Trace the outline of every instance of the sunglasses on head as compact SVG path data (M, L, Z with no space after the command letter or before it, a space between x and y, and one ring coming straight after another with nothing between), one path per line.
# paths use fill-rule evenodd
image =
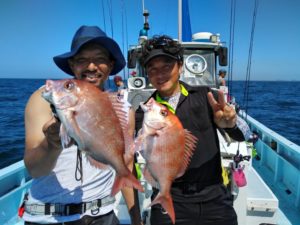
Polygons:
M154 38L149 40L145 45L143 49L144 50L144 54L149 54L152 50L157 49L161 49L165 52L169 54L175 55L179 53L181 49L181 48L177 41L175 41L169 37L165 36L162 36L158 37L154 37Z

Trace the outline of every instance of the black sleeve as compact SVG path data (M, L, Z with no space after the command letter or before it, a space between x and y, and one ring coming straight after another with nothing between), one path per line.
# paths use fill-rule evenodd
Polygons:
M238 127L239 126L236 126L232 128L224 128L224 130L229 136L235 140L240 142L245 140L244 134L242 132Z

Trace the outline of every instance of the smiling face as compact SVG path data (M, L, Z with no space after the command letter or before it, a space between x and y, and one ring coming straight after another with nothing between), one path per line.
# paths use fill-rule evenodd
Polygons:
M103 47L98 44L94 43L88 43L81 48L76 55L69 60L69 64L74 74L77 79L84 80L95 85L96 86L102 89L104 84L113 68L114 62L111 60L109 52Z
M162 97L168 97L173 95L180 91L179 77L181 72L182 66L179 62L169 57L165 56L159 56L152 59L147 63L146 68L147 73L150 81L151 83L157 90Z

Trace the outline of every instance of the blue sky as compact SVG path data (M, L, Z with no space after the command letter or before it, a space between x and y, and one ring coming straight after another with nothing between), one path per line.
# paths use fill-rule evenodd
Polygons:
M69 77L58 69L52 61L52 57L69 51L72 37L77 28L82 25L98 25L110 35L114 37L122 49L127 53L127 44L131 45L137 42L139 31L143 26L142 7L142 0L0 0L0 78L64 78ZM300 80L299 64L300 46L300 0L259 0L254 41L251 76L251 80ZM192 33L203 31L221 34L221 40L228 43L230 26L230 0L189 0ZM236 15L233 70L233 79L245 80L254 4L254 0L236 0ZM149 22L150 26L149 36L156 34L167 34L175 38L178 38L177 15L177 0L144 0L146 9L150 12ZM112 5L112 17L109 16L109 1Z

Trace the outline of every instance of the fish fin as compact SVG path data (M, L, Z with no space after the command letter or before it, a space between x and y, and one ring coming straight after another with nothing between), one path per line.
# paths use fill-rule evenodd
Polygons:
M128 172L128 175L124 176L122 176L116 175L116 177L112 188L111 195L111 196L115 196L120 190L126 186L127 187L131 187L136 189L142 192L144 192L143 186L140 183L134 176L132 173Z
M151 174L146 166L143 171L143 173L144 177L151 186L157 188L155 189L159 189L159 184Z
M135 153L137 151L142 151L143 149L143 145L146 138L146 137L147 136L143 135L142 130L141 128L138 133L138 135L134 140L134 145L133 143Z
M185 129L184 131L185 133L185 145L183 161L182 166L177 176L178 177L182 176L186 170L190 162L192 156L196 147L196 144L198 140L191 132Z
M60 127L60 132L59 134L61 139L61 143L64 148L68 147L69 146L71 142L71 138L70 137L67 133L65 126L62 123Z
M115 92L113 93L108 93L108 96L111 103L120 121L122 128L122 129L126 129L128 124L129 118L129 111L131 107L129 103L123 98L120 98Z
M105 170L109 169L109 165L102 163L96 160L89 155L87 156L88 160L92 166L93 166L100 169Z
M162 130L158 130L156 131L156 135L159 136L163 134L164 134L165 130L163 128Z
M111 93L108 93L108 95L109 99L120 122L124 139L125 145L125 154L124 156L125 162L132 161L134 156L133 142L134 142L133 136L132 136L128 133L129 127L129 118L131 107L131 106L128 102L124 97L122 97L115 92Z
M151 203L150 206L157 204L160 204L168 214L171 219L172 223L175 224L175 213L172 199L171 195L166 196L161 194L160 191L157 196L155 198Z
M68 110L68 111L67 115L66 115L69 121L69 123L73 124L73 126L74 132L76 137L80 139L76 141L80 142L76 144L82 143L80 144L83 145L84 142L83 141L81 138L81 134L80 136L81 131L79 130L81 130L76 120L76 111L74 110ZM80 146L83 150L84 148L84 146Z

